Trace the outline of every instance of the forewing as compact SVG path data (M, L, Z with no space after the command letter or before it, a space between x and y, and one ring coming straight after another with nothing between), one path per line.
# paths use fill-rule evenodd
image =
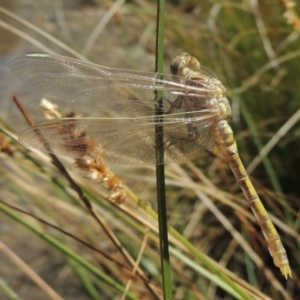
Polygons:
M73 105L80 106L93 111L98 111L100 117L102 112L114 112L119 114L128 116L135 115L149 115L153 114L155 102L155 90L164 90L164 111L168 111L174 101L178 96L203 98L208 96L209 80L209 74L204 78L208 78L200 86L198 82L196 88L190 79L188 83L184 77L173 77L169 79L165 76L149 72L144 72L116 69L111 69L98 65L61 56L38 53L34 53L14 59L10 64L10 68L14 74L22 80L28 83L42 92L47 96L69 102Z

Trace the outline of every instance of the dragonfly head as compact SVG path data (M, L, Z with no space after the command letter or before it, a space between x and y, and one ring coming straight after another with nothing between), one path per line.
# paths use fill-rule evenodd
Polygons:
M185 52L173 59L171 63L170 68L172 75L181 76L186 76L188 72L194 71L195 72L199 72L200 70L200 64L198 60L194 57Z

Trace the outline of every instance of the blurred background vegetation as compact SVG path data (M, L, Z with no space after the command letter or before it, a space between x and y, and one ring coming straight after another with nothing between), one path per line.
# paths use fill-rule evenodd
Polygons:
M160 261L156 222L151 211L143 209L137 199L156 210L155 168L111 168L118 178L138 196L127 197L124 204L117 206L110 201L115 192L104 182L94 182L84 177L71 160L61 159L68 171L91 202L105 226L100 227L80 201L78 194L74 192L61 169L53 166L49 158L30 151L17 143L15 136L28 125L12 101L12 95L17 94L36 122L44 119L43 110L39 105L42 95L16 78L8 69L9 61L21 54L33 51L49 52L76 57L74 50L96 63L110 67L154 71L155 53L156 1L135 0L129 1L92 0L60 1L0 1L0 79L1 96L0 171L1 201L14 206L10 209L1 203L0 242L0 299L10 299L16 294L23 299L120 299L160 299L161 295ZM295 299L299 293L299 245L298 222L300 190L299 92L300 82L300 4L290 1L253 0L231 1L169 0L166 7L165 58L165 72L169 73L169 62L184 50L198 58L201 63L214 72L227 88L233 111L232 125L242 159L258 192L280 233L291 263L293 279L285 280L274 266L260 231L228 167L217 150L187 164L166 166L169 225L180 232L198 249L217 262L217 266L255 299ZM236 299L236 295L221 279L205 272L191 251L187 251L178 237L172 237L170 242L174 298L179 299ZM78 237L102 252L95 252L56 229L37 220L36 216ZM132 277L132 264L126 255L139 262L139 268ZM124 250L120 250L112 241L113 237L119 241ZM16 208L29 212L34 218L18 212ZM105 169L103 177L113 176ZM57 40L70 47L63 49ZM236 238L233 229L242 234ZM220 215L220 211L226 217L224 222ZM17 258L21 258L27 265L23 265Z

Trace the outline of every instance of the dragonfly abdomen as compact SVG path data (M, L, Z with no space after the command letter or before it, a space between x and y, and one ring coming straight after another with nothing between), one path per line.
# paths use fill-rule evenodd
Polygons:
M233 131L226 120L220 120L215 122L213 129L215 140L225 159L229 165L236 179L239 184L250 207L263 233L275 265L280 268L281 272L286 278L291 275L291 271L285 248L284 247L281 241L278 233L266 210L249 178L238 153L236 142L233 136Z

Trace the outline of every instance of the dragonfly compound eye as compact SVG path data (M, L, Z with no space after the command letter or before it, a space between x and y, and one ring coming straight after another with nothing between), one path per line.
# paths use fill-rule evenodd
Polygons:
M178 73L181 68L182 70L182 64L185 57L181 55L173 59L171 63L170 68L172 75L179 75Z
M181 55L176 57L171 63L170 67L172 75L182 76L186 76L185 75L187 69L190 70L197 72L201 71L200 70L200 64L198 60L194 57L186 53L184 53Z

